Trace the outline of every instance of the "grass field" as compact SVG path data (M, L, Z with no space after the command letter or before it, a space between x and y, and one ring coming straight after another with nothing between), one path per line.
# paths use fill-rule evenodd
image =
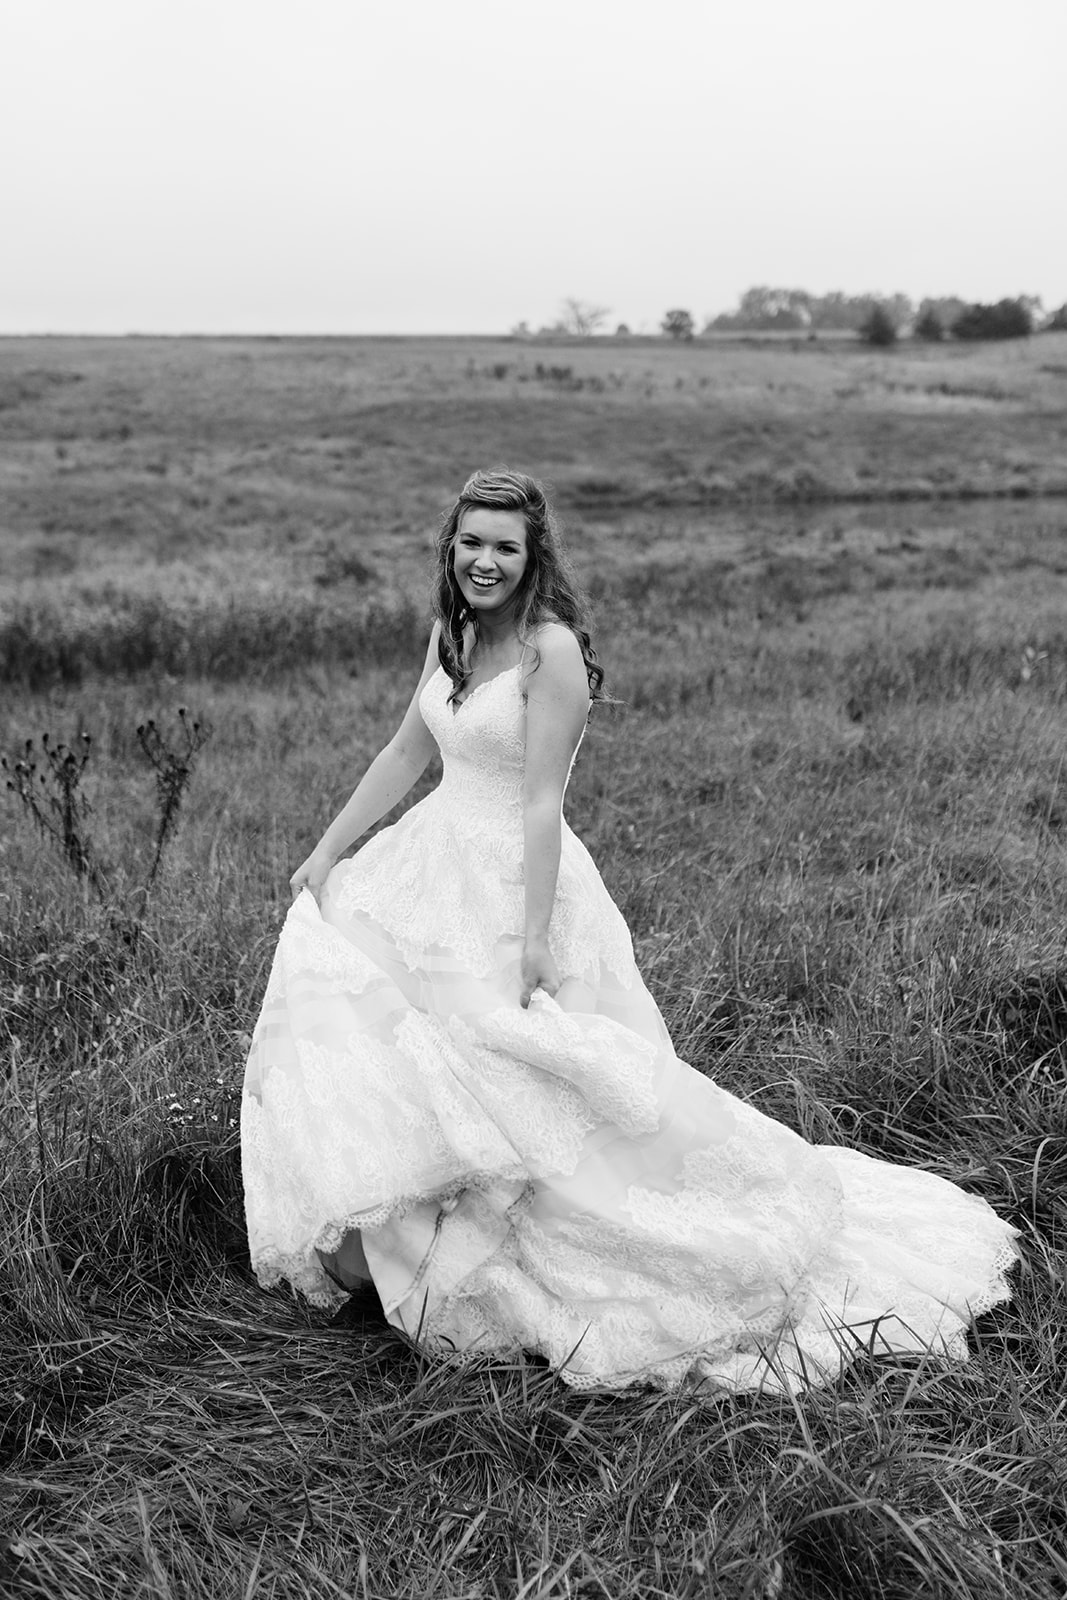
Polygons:
M8 793L0 815L0 1049L4 1057L0 1361L5 1469L0 1593L42 1600L462 1597L1049 1600L1067 1594L1064 1236L1067 1210L1067 335L1004 345L871 351L843 342L537 345L483 341L0 341L0 751L92 735L83 781L102 892L79 880ZM438 516L471 468L504 460L550 479L597 613L597 643L618 705L596 711L567 807L631 925L639 960L684 1058L811 1138L929 1167L984 1195L1022 1230L1014 1304L980 1320L971 1366L861 1360L840 1384L800 1400L575 1395L539 1368L433 1366L357 1309L340 1325L252 1282L244 1251L236 1129L242 1063L295 864L396 722L410 691L426 626L426 559ZM173 842L145 907L158 795L135 732L148 716L173 733L180 704L210 725Z

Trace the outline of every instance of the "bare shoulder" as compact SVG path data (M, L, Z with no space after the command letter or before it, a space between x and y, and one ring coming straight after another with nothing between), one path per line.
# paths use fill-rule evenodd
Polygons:
M556 621L548 621L541 624L533 631L532 638L538 657L530 674L531 677L547 671L547 676L563 680L571 678L586 682L585 665L580 643L572 630L564 624Z
M588 714L589 698L588 678L580 643L570 628L555 620L538 625L532 636L536 657L523 682L528 709L542 711L554 720L563 717L563 725L580 730Z

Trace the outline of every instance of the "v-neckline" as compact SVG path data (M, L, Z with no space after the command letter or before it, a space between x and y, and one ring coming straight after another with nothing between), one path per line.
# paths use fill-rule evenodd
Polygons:
M453 718L456 718L463 709L480 691L510 674L521 669L523 663L520 661L476 685L468 692L462 701L450 701L450 708Z

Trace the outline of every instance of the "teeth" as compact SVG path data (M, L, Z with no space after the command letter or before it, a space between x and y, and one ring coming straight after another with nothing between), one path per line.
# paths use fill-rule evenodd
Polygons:
M472 574L471 581L477 586L487 588L495 585L498 580L494 578L492 579L486 579Z

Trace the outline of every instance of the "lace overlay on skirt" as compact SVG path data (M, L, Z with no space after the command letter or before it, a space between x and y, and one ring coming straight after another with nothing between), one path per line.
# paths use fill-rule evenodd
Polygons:
M1005 1276L1015 1257L1014 1232L985 1202L936 1176L834 1147L814 1147L681 1062L635 966L628 931L584 848L564 822L559 887L549 936L564 982L556 1001L538 992L527 1011L518 1005L522 918L522 787L525 718L517 670L485 683L454 713L443 672L423 690L421 712L442 749L445 776L435 792L332 871L319 907L306 891L291 908L279 940L246 1071L241 1123L246 1211L252 1265L264 1286L286 1279L314 1303L329 1307L345 1297L319 1259L356 1238L391 1320L443 1354L540 1352L577 1388L702 1381L733 1390L794 1387L830 1379L857 1350L933 1350L965 1359L968 1321L1009 1294Z

